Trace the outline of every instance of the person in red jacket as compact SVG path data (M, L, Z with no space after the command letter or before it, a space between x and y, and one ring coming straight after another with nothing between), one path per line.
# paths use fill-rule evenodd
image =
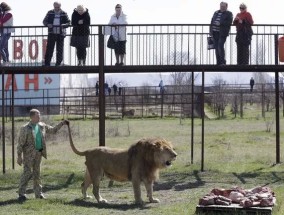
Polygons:
M240 13L237 14L232 24L236 26L237 33L236 37L237 49L237 64L240 65L248 65L249 63L249 47L251 43L252 35L253 35L252 26L254 22L252 17L250 13L246 11L248 10L246 5L242 3L239 8L240 8Z
M14 28L12 28L13 24L13 17L12 15L10 6L7 3L3 2L0 5L0 9L1 13L0 18L0 29L1 33L0 44L0 53L3 60L3 66L9 66L9 59L8 42L11 36L11 33L14 32Z

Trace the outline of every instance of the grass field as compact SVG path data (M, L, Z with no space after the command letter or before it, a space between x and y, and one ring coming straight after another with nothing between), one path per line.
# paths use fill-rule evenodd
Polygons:
M81 196L80 187L84 174L84 158L76 155L72 152L67 139L67 129L63 128L57 136L49 137L48 146L48 159L42 161L42 182L47 200L35 200L32 191L32 182L30 182L28 196L29 200L22 204L17 203L17 189L22 167L16 166L15 170L11 170L11 146L7 138L7 153L6 164L8 169L6 175L0 174L0 214L58 214L62 215L77 214L183 214L194 214L198 199L214 188L229 188L233 186L248 188L266 184L275 191L277 198L277 204L274 208L274 215L284 215L284 190L283 183L284 177L283 164L274 165L275 159L275 128L270 132L266 132L266 121L255 116L252 113L244 119L233 119L229 117L222 120L205 120L205 172L200 172L201 142L201 121L195 119L194 157L194 164L190 164L190 136L191 128L190 119L183 120L175 119L140 119L110 120L106 121L106 145L121 148L127 147L142 137L148 137L159 136L170 140L174 145L179 156L173 166L161 172L160 179L154 186L154 196L162 201L158 204L147 204L143 207L139 207L133 204L133 193L131 184L115 182L113 187L108 188L108 179L103 180L101 186L101 195L110 202L106 205L98 205L94 199L83 200ZM81 150L98 146L98 121L90 120L81 121L77 120L71 122L75 145ZM45 120L56 124L56 118L50 118ZM146 192L143 186L143 199L146 200ZM24 122L17 122L15 126L19 127ZM284 122L281 119L281 128Z

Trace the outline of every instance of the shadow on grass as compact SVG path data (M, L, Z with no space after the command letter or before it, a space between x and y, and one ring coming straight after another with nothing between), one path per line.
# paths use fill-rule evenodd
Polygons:
M199 171L195 170L193 172L193 176L195 177L196 181L194 182L190 182L182 184L175 186L175 190L178 191L182 191L188 189L197 188L205 185L205 181L203 181L199 174Z
M187 175L181 174L177 175L173 177L168 177L167 182L162 183L158 183L154 184L154 191L165 190L175 189L175 191L182 191L188 189L197 188L201 186L205 185L205 183L201 178L199 174L199 171L195 170L194 172L193 170L193 177L195 177L196 181L192 182L189 182L185 183L185 181L189 181L192 176L191 174L185 174Z
M74 173L73 173L69 175L65 183L57 185L47 185L49 184L44 185L43 190L45 192L55 190L59 190L64 188L68 188L71 185L75 175ZM6 187L0 187L0 192L3 191L7 191L11 190L18 189L18 183L17 185ZM33 191L32 189L28 189L27 192L27 194L29 194L33 193ZM32 183L32 179L28 182L31 183Z
M17 200L19 199L9 199L11 200L1 201L0 202L0 207L8 205L20 204L24 203Z
M94 202L91 202L85 201L81 199L76 199L74 200L65 204L75 206L90 208L90 207L94 207L100 209L111 209L123 211L133 210L139 208L141 209L139 210L146 210L152 208L149 206L147 206L147 204L143 206L141 206L134 204L114 204L112 203L102 204Z
M4 187L0 187L0 193L2 191L6 191L16 189L18 188L18 185L14 186Z
M72 175L71 173L64 184L54 185L55 186L51 185L44 185L43 190L45 192L57 190L60 190L64 188L68 188L72 183L72 181L74 178L75 174L73 172Z
M262 178L265 177L265 181L266 180L270 179L271 181L272 182L268 182L267 185L271 183L275 183L280 181L284 179L275 172L267 173L262 173L259 171L263 169L257 169L256 171L252 172L237 173L233 172L232 174L237 178L239 179L239 180L242 184L246 184L248 179ZM258 171L260 172L257 172Z

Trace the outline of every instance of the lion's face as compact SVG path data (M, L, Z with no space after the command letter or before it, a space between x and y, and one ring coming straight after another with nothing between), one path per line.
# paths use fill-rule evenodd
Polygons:
M174 150L171 144L168 142L164 140L163 141L154 143L156 144L156 149L154 154L154 158L155 162L159 167L160 168L164 168L170 166L175 159L176 161L177 154Z

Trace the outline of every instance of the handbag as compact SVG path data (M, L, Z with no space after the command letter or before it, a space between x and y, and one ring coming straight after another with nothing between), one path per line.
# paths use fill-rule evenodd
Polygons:
M116 45L116 43L113 37L113 35L110 35L107 42L107 47L111 49L115 49Z
M208 36L210 37L207 37L207 48L208 50L215 49L214 40L212 36Z

